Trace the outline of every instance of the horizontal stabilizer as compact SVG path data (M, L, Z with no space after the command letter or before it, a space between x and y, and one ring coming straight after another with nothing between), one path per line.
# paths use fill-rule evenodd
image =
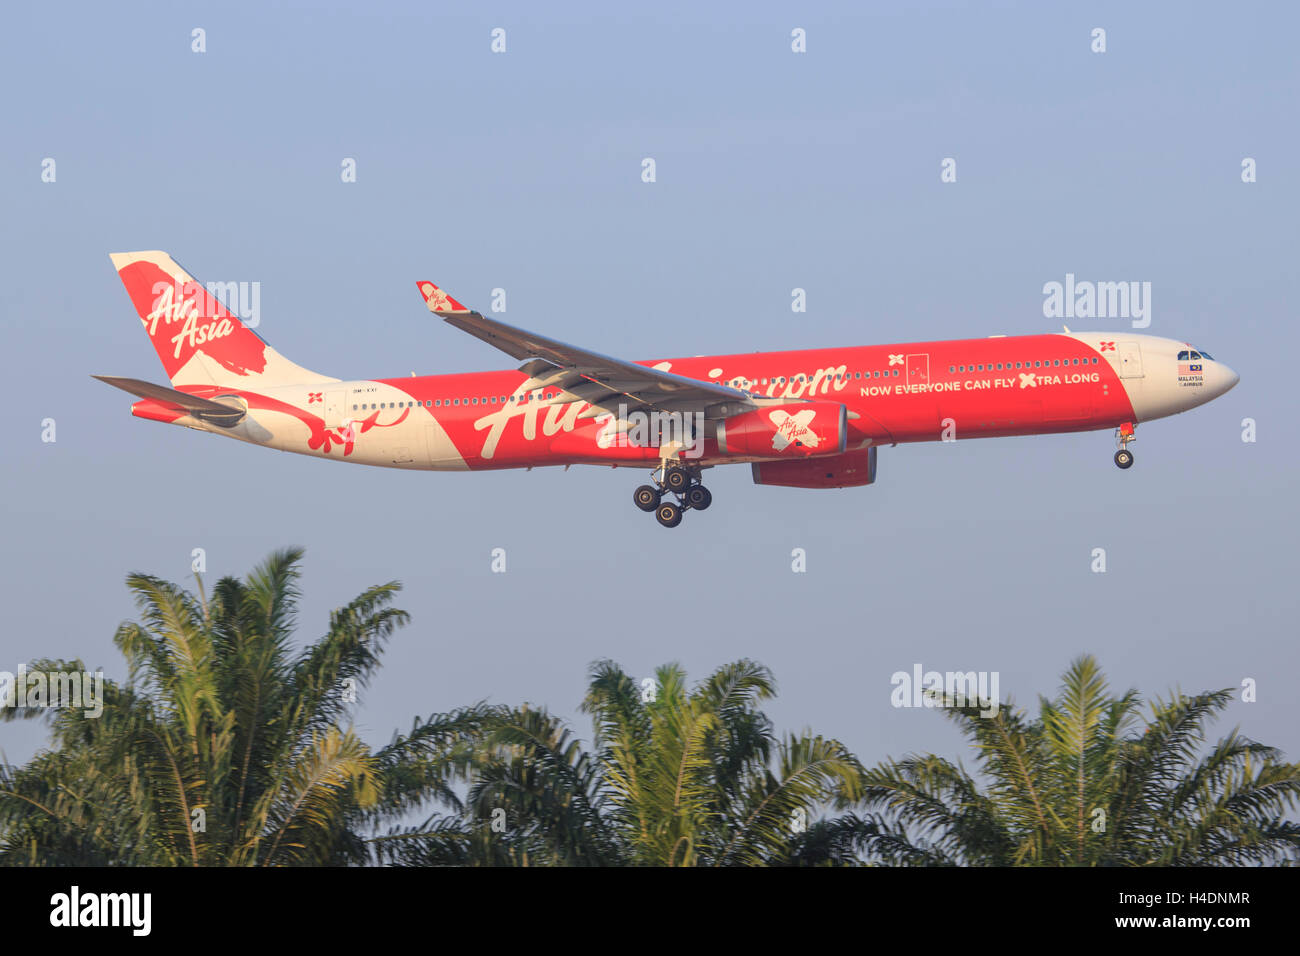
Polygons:
M165 386L155 384L133 378L93 375L92 377L141 398L157 401L189 411L202 420L224 425L234 424L246 414L242 408L203 398Z

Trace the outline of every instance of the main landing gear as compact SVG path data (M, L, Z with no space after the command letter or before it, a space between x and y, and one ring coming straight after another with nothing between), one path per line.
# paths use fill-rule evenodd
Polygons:
M1119 449L1114 456L1115 464L1121 469L1127 469L1131 467L1134 461L1134 454L1127 449L1129 443L1136 440L1135 427L1132 423L1123 423L1116 429L1116 436Z
M711 493L701 484L700 469L695 466L666 463L651 473L652 485L641 485L634 491L634 502L639 509L648 512L653 512L661 525L671 528L680 525L684 511L692 509L703 512L713 503ZM663 500L669 495L675 497L677 502Z

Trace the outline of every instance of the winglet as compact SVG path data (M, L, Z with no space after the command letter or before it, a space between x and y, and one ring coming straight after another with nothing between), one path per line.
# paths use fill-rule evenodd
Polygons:
M437 315L444 317L470 314L472 311L446 293L433 283L426 280L417 282L418 287L430 311Z

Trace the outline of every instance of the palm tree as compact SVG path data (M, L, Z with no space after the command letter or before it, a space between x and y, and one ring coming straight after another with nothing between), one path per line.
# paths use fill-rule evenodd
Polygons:
M210 594L189 592L153 576L135 573L128 578L142 621L120 625L114 639L131 669L127 685L105 681L103 714L96 719L79 709L5 708L4 719L44 718L51 722L53 745L23 767L0 766L0 864L267 865L360 863L370 859L366 828L434 799L456 804L445 755L479 711L435 716L373 754L348 725L348 710L375 670L384 644L408 614L390 606L399 584L373 586L331 614L326 635L295 655L291 643L297 608L300 550L275 552L244 581L224 577ZM81 662L40 661L32 669L85 671Z
M1285 819L1300 797L1300 764L1285 763L1278 750L1240 736L1235 729L1204 754L1205 724L1232 701L1232 689L1157 699L1144 720L1136 690L1112 697L1096 661L1087 655L1071 663L1055 700L1040 699L1037 719L1004 704L993 717L982 717L978 705L945 708L976 749L976 762L984 787L960 766L931 754L886 761L864 773L863 816L847 814L822 834L814 851L831 860L862 853L887 863L906 865L1236 865L1300 860L1300 825Z
M586 750L561 720L540 709L479 704L417 720L382 749L371 750L350 729L349 709L378 666L384 644L408 616L391 606L397 583L374 586L331 614L326 636L294 653L300 550L275 553L245 579L223 578L209 596L140 573L128 577L142 620L120 625L114 640L130 665L127 683L105 682L100 716L76 708L0 707L0 719L48 719L53 743L22 767L0 764L0 865L273 865L386 863L404 865L795 865L883 863L899 865L1195 865L1290 862L1300 859L1300 826L1285 819L1300 798L1300 765L1283 762L1279 751L1232 733L1206 751L1204 727L1233 698L1230 689L1155 701L1145 719L1135 690L1113 697L1091 656L1073 661L1055 700L1040 699L1036 718L1003 704L991 719L958 701L945 709L975 746L978 777L935 755L917 755L866 769L837 741L807 732L778 736L759 705L776 693L771 671L747 659L720 668L692 689L679 665L666 665L640 685L610 660L593 663L582 709L594 719L594 744ZM46 660L32 670L85 671L81 661Z
M380 844L380 857L405 864L485 863L565 865L757 865L799 863L812 815L829 803L857 800L862 767L839 742L806 733L776 737L769 719L756 706L776 693L770 671L750 660L723 666L693 690L688 689L684 672L677 664L660 667L652 684L642 687L610 660L593 664L583 710L594 717L596 750L587 752L557 717L526 707L497 709L481 722L473 756L462 764L470 791L462 814L431 817L423 826L393 830Z

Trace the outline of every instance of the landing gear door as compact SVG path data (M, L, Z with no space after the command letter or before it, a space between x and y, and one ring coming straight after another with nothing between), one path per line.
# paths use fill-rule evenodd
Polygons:
M1120 379L1129 378L1140 378L1144 376L1141 357L1140 346L1137 341L1121 341L1118 346L1119 350L1119 375Z

